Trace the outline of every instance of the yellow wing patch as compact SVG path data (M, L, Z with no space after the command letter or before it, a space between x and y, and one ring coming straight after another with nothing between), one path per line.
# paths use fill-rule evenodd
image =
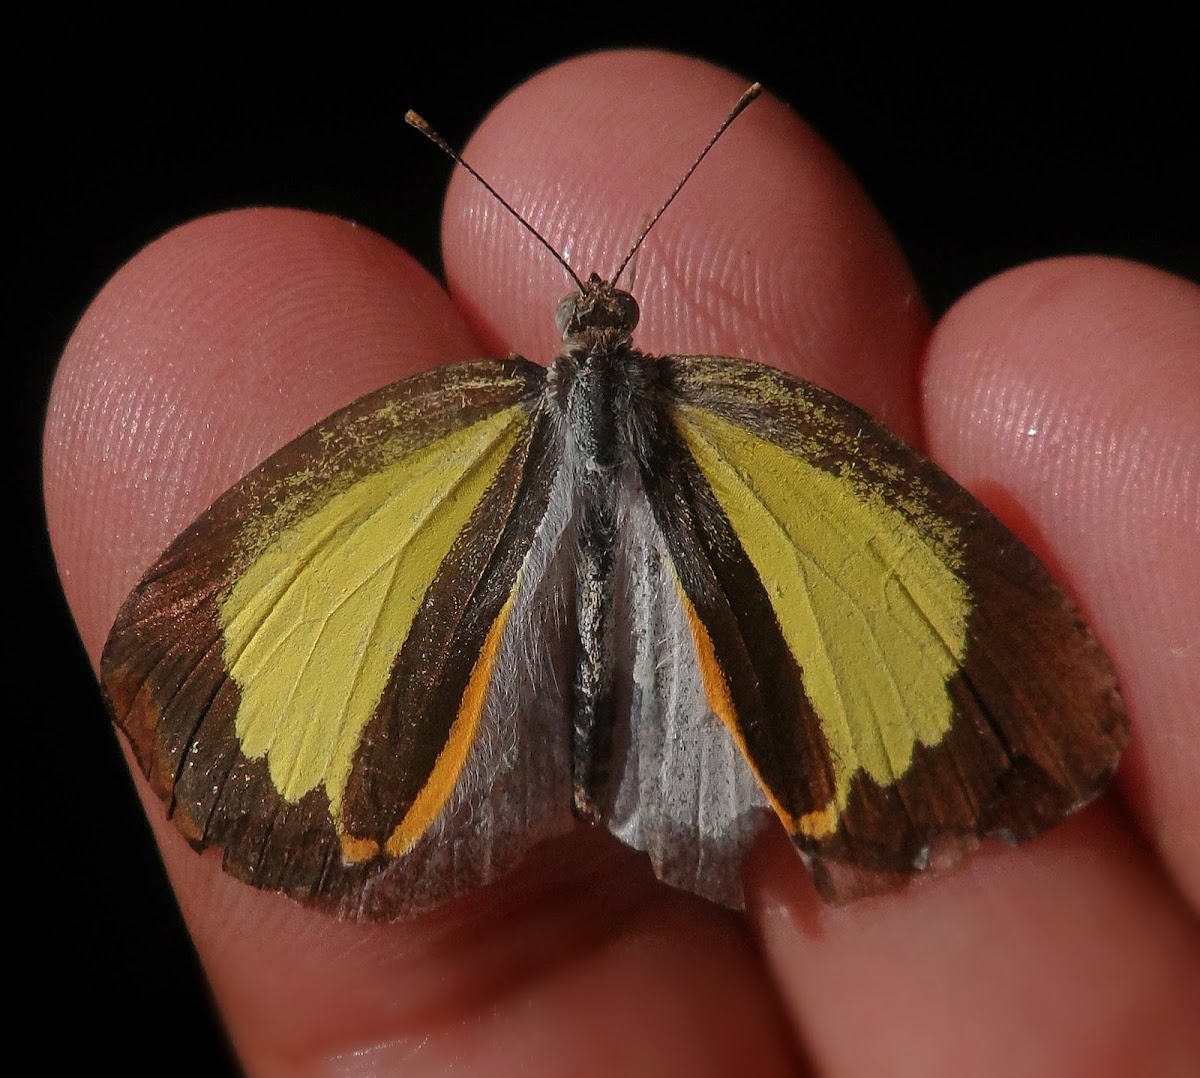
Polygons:
M361 733L379 704L397 652L406 639L426 591L470 515L528 423L527 411L516 405L430 443L381 470L367 474L266 546L219 605L226 667L242 693L234 727L243 753L250 759L266 758L272 783L284 799L293 803L323 783L335 823L341 831L340 807ZM354 860L375 852L356 850Z
M954 709L945 684L962 666L971 596L955 565L944 522L928 522L938 529L939 542L931 545L921 523L886 502L879 493L856 486L849 477L830 473L704 409L682 403L675 411L676 426L723 509L767 591L788 647L801 669L805 692L820 720L834 762L835 800L828 806L792 822L792 828L816 839L833 833L856 771L865 771L878 785L889 785L909 768L915 744L936 745L950 728Z

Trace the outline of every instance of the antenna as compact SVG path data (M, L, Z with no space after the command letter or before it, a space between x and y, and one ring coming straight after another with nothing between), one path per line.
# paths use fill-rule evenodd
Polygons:
M405 117L407 123L422 133L447 154L481 184L519 223L524 226L537 241L543 245L564 268L582 292L584 283L562 256L506 199L501 196L489 182L485 179L451 147L449 143L413 110L407 110Z
M584 283L561 254L485 179L435 130L416 111L408 110L405 116L406 122L423 134L480 183L563 267L581 291L585 291ZM610 282L614 286L654 226L674 200L700 164L729 126L762 91L762 85L756 82L745 91L657 212L651 217L618 267Z
M746 90L683 176L660 208L649 220L612 277L610 283L615 285L631 260L646 238L650 231L666 211L700 164L727 129L746 107L761 94L763 88L757 81Z

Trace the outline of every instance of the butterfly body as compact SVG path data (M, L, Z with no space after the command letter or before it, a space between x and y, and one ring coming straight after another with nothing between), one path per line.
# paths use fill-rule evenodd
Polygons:
M990 835L1027 840L1096 795L1113 771L1128 732L1111 668L1073 606L1035 558L967 492L850 403L787 375L746 361L640 354L631 343L638 310L631 296L594 277L558 308L565 350L549 369L518 359L467 364L404 380L356 402L284 448L231 490L165 552L121 610L102 659L106 695L148 778L194 845L221 847L228 870L255 884L346 915L385 919L432 906L510 871L532 845L585 819L601 822L628 844L647 851L660 879L734 906L741 903L740 863L764 823L777 817L832 899L891 886Z

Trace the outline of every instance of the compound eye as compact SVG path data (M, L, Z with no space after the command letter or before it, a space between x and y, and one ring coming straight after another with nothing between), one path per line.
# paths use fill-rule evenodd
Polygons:
M622 292L617 292L618 308L621 324L631 331L637 326L640 318L640 309L632 295Z
M555 316L555 322L560 335L566 335L569 327L575 315L581 297L578 292L572 292L561 300L556 309Z

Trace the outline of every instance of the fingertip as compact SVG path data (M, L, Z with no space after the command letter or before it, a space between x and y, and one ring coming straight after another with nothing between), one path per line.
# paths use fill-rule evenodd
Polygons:
M633 290L643 312L635 344L653 354L714 354L759 359L818 382L865 406L907 437L916 437L914 368L928 327L923 306L896 243L851 175L817 135L783 104L766 93L734 122L654 229L635 261ZM485 120L466 148L467 159L566 257L578 274L610 274L746 88L750 80L695 59L654 51L615 51L578 57L544 71L508 95ZM480 186L460 172L451 183L442 233L449 287L484 340L500 353L515 351L546 363L559 351L552 316L555 304L571 287L566 274Z
M1170 527L1188 517L1189 483L1181 481L1197 457L1195 431L1200 428L1200 395L1195 388L1195 355L1200 336L1200 289L1151 267L1107 258L1061 258L1020 266L979 285L948 312L932 336L924 369L923 396L931 454L951 467L960 483L1018 505L1054 560L1075 577L1076 590L1093 601L1125 591L1134 579L1141 587L1145 561L1135 548L1147 525ZM1195 560L1179 558L1180 570Z
M963 467L986 470L988 455L1000 449L1007 454L1035 454L1053 441L1049 420L1078 427L1085 422L1127 420L1133 412L1153 411L1156 427L1165 422L1173 435L1195 418L1197 393L1178 394L1193 383L1195 357L1186 346L1197 332L1197 287L1153 267L1106 257L1063 257L1021 265L980 284L949 310L931 337L923 383L924 404L929 413L930 444L952 452ZM1005 426L978 423L979 413L1002 409ZM1124 406L1115 415L1113 405L1118 399Z
M44 440L45 499L51 536L69 602L94 662L120 602L153 557L220 492L284 442L341 405L396 377L444 362L469 358L476 349L448 299L424 270L386 240L348 222L301 211L258 209L217 214L182 225L146 247L117 272L85 312L66 347L53 387Z

